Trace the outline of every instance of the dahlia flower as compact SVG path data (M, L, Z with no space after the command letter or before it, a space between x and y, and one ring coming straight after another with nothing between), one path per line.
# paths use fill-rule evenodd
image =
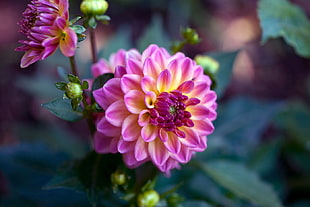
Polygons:
M20 28L20 32L26 36L26 40L20 40L19 43L24 44L14 50L25 52L21 60L21 67L24 68L37 61L42 60L53 54L58 47L59 46L62 53L66 56L70 57L74 55L77 42L77 36L73 29L69 28L69 23L68 0L32 0L31 2L23 13L23 19L19 22Z
M94 148L99 153L122 153L125 164L130 168L134 168L149 160L161 171L169 175L171 169L178 168L180 163L187 163L196 152L204 151L207 146L207 136L213 132L214 128L212 122L216 117L216 93L210 89L211 81L209 77L203 74L203 68L182 53L170 55L166 50L155 45L151 45L141 54L134 50L127 51L122 50L110 57L112 63L98 64L93 67L93 71L111 71L115 73L115 77L111 79L101 88L92 92L96 101L106 112L96 123L97 131L94 138Z

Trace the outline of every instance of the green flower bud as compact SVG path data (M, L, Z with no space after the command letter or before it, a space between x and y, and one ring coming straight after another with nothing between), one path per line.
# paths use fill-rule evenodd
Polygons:
M197 55L195 58L196 63L204 68L205 73L212 75L216 74L219 69L219 62L214 59L208 56L202 55Z
M81 96L83 92L81 85L77 83L72 82L68 82L70 83L67 83L66 88L66 96L71 99L73 99L81 97Z
M82 13L88 16L90 16L103 15L106 11L108 8L108 3L104 0L83 0L80 6L80 11L81 9Z
M112 173L111 176L111 181L113 185L123 185L125 184L127 179L126 180L126 175L125 173L116 171L117 172Z
M144 192L140 194L139 194L137 199L138 205L140 207L154 207L159 202L160 198L159 194L154 190L148 190Z

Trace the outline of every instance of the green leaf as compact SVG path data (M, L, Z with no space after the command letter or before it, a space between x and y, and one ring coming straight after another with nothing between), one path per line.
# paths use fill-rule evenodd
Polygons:
M56 88L63 91L67 91L66 90L67 83L65 82L59 82L55 83Z
M83 117L82 109L80 108L77 109L77 111L72 110L71 101L72 100L59 98L44 104L41 106L48 110L55 115L60 118L67 121L77 121L82 119Z
M231 191L238 196L253 203L254 204L265 207L281 207L282 205L280 201L275 192L270 185L262 181L254 172L250 171L243 165L239 163L228 161L220 160L204 163L200 163L200 166L207 175L208 175L221 185Z
M74 25L70 27L76 32L74 33L81 34L86 31L86 28L80 25Z
M78 77L74 75L70 74L68 74L68 78L69 82L78 83L80 83L80 81Z
M121 162L121 156L117 154L97 154L96 152L92 151L83 158L72 162L63 167L53 179L45 185L44 189L65 188L69 188L80 191L85 191L92 205L96 205L101 197L101 193L111 193L112 185L111 187L110 175L120 166Z
M114 77L114 74L112 73L106 73L102 75L101 75L96 78L95 79L92 85L92 91L93 91L100 88L109 80Z
M306 57L310 57L310 22L307 18L306 14L302 9L286 0L260 0L258 7L258 13L262 30L262 42L264 43L270 38L283 37L287 43L293 47L300 56Z
M210 53L206 54L214 59L219 62L220 67L218 71L215 75L216 87L215 91L216 91L218 98L222 97L223 93L224 95L225 90L230 82L232 74L233 65L235 60L238 53L238 51L233 51L235 52L215 53Z

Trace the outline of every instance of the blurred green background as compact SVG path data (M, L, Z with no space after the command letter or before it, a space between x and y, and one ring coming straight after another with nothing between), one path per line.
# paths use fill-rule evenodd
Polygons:
M293 48L286 43L283 38L272 39L261 45L262 32L257 13L258 0L110 0L107 14L111 17L110 25L98 25L96 35L99 57L108 58L110 54L121 48L128 49L135 47L141 51L152 42L169 49L173 42L181 39L180 29L189 26L197 31L202 41L196 45L187 45L183 51L188 56L193 58L198 54L210 54L221 63L222 70L217 81L224 84L219 94L218 118L215 122L215 131L208 139L208 150L197 154L196 160L211 164L215 160L226 160L245 166L272 187L284 205L290 207L306 207L310 205L310 59L298 56ZM68 123L55 117L46 110L40 105L63 95L54 87L54 83L60 80L56 68L61 65L69 72L69 61L57 51L54 55L25 69L20 69L19 64L22 54L13 50L19 45L17 41L24 38L18 32L18 22L21 18L28 1L0 1L0 18L3 22L0 28L0 105L1 111L0 124L0 206L90 206L84 193L65 189L41 190L43 186L51 179L60 165L72 159L81 157L91 149L90 136L85 122ZM177 192L189 201L184 206L253 206L251 198L247 199L228 190L225 185L218 185L210 167L200 172L190 164L172 172L171 178L160 177L156 188L160 192L183 181L183 184ZM78 68L83 78L90 78L91 53L89 39L79 43L77 54ZM301 7L309 19L310 15L310 2L306 0L294 0L293 3ZM81 1L70 0L70 14L72 18L80 14L79 5ZM102 206L113 206L102 199Z

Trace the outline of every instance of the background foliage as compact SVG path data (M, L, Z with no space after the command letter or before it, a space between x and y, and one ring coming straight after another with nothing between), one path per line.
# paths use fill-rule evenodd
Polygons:
M310 205L310 167L309 162L310 144L310 84L309 59L310 43L309 26L310 4L307 0L292 1L284 0L236 0L232 1L214 0L187 1L183 0L147 0L111 0L108 15L112 18L109 26L98 25L97 41L100 46L100 56L106 58L120 48L128 49L134 46L142 50L151 42L170 49L172 43L181 39L179 32L182 27L190 26L198 31L202 41L196 45L187 45L183 51L192 58L199 54L209 55L220 63L220 68L215 77L218 96L218 117L215 123L216 130L208 139L208 150L199 154L187 165L182 166L182 170L173 170L170 178L159 176L154 188L162 194L172 189L176 192L166 196L158 206L173 206L181 202L182 206L217 207L228 206L305 207ZM24 70L18 69L21 54L12 52L17 45L17 22L28 2L18 3L11 1L1 5L0 15L4 15L2 19L10 18L10 24L2 25L1 42L0 55L2 60L0 105L2 112L1 118L0 157L0 206L89 206L96 203L100 206L121 206L127 203L117 198L122 194L105 191L111 184L107 177L115 168L117 161L107 155L99 159L97 154L92 153L89 133L85 121L69 123L53 116L45 108L55 110L54 104L62 94L53 85L62 78L56 69L59 65L69 72L69 62L58 53ZM85 40L78 51L78 65L83 78L90 78L90 59L89 42ZM79 15L79 1L70 1L71 13L72 17ZM80 119L80 114L70 112L70 120ZM68 116L67 111L57 115L63 118ZM55 100L42 108L40 104ZM71 103L61 102L67 106Z

